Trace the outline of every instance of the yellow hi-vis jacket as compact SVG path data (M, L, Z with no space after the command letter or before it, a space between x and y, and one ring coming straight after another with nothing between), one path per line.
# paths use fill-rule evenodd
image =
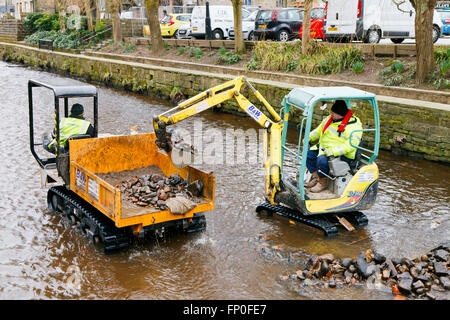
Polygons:
M60 146L63 147L66 145L68 139L72 136L82 134L86 134L90 124L87 120L69 117L67 118L62 118L59 125L60 133ZM49 145L49 147L56 144L56 134L54 139Z
M322 133L325 125L331 116L331 115L322 121L320 125L310 133L310 141L313 142L319 140L320 149L319 150L319 156L326 153L320 148L331 149L333 156L337 157L340 156L344 156L350 159L355 159L356 149L350 145L350 134L355 130L362 130L362 125L360 119L353 115L349 120L343 132L338 132L338 128L342 121L336 122L331 122L326 131ZM359 131L352 134L352 144L357 147L360 143L362 138L362 131ZM317 146L313 146L310 150L317 150Z

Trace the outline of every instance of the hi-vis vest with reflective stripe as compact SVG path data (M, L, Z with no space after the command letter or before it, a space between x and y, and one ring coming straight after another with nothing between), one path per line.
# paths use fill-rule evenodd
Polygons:
M70 118L61 118L59 127L60 131L60 146L63 147L66 145L68 139L72 136L82 134L86 134L90 124L90 122L82 119L74 118L68 117ZM56 144L56 136L55 139L51 142L49 146Z
M362 130L362 125L360 119L353 115L348 122L343 132L341 132L339 136L338 127L341 123L341 121L337 122L331 122L331 123L324 133L322 133L324 127L331 115L322 121L322 123L310 133L310 140L315 141L319 140L320 149L321 148L337 150L339 154L334 154L337 156L344 156L350 159L355 159L356 149L350 145L350 134L355 130ZM352 144L356 146L360 144L362 137L362 131L359 131L352 134ZM319 156L324 154L323 150L319 150ZM315 145L311 150L318 149Z

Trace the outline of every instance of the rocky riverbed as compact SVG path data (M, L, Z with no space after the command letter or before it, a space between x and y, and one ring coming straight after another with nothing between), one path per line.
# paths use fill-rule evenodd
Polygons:
M308 287L315 287L337 289L347 286L367 286L377 290L391 291L396 299L411 299L450 300L450 241L447 241L427 253L413 259L403 258L387 258L383 255L370 249L362 252L357 257L337 258L332 254L317 255L313 254L309 255L303 252L291 253L282 253L283 249L273 245L271 249L275 252L274 256L280 257L287 256L290 263L294 262L299 268L296 272L290 275L280 275L280 281L290 281L290 287L301 294L302 290ZM262 252L267 255L269 251L265 247ZM292 261L291 257L299 257Z

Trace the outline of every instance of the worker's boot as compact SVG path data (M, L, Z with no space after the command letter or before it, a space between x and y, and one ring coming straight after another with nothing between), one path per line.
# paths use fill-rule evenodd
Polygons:
M324 178L319 178L317 183L310 191L313 193L317 193L322 191L326 189L327 189L327 177L322 177Z
M305 188L310 188L314 187L317 183L319 179L319 177L317 173L317 171L315 171L314 173L313 171L311 178L309 182L305 184Z

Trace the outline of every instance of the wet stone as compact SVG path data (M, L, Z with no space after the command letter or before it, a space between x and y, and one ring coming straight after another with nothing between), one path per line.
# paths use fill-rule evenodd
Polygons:
M359 255L356 260L356 267L360 275L364 278L368 278L375 270L375 269L372 264L367 263L366 259L366 255L363 253ZM369 267L370 265L370 269Z
M305 266L307 270L308 269L311 270L311 268L315 265L317 260L318 260L318 256L313 254L314 255L311 255Z
M352 260L351 258L345 258L343 259L342 260L341 265L346 268L349 268L350 264L351 266Z
M405 294L409 294L411 292L412 288L412 279L410 278L403 278L399 281L398 286L399 291Z
M438 276L446 276L448 275L448 271L445 264L441 262L435 262L434 265L435 274Z
M379 252L374 252L374 260L376 264L381 264L385 262L386 261L386 257L384 255L377 253Z
M423 281L422 283L419 279L418 281L414 282L412 286L415 291L417 291L417 290L422 288L423 290L424 286Z
M397 271L393 263L389 258L387 261L386 259L386 263L390 271L392 276L394 277L397 276Z
M436 251L435 254L436 259L440 261L445 261L443 262L447 261L448 257L448 252L442 249L440 249Z
M334 288L336 287L336 283L333 277L331 278L330 279L328 283L328 285L330 288Z
M334 259L334 255L332 254L327 254L319 256L319 259L322 261L328 262L329 263L333 261Z
M450 278L448 277L440 277L439 280L440 280L440 284L442 285L444 289L449 290L450 290Z
M327 274L329 270L329 266L327 262L325 261L324 260L321 264L320 270L320 274L322 277L326 275Z
M356 270L356 268L352 263L348 269L351 273L354 273Z

